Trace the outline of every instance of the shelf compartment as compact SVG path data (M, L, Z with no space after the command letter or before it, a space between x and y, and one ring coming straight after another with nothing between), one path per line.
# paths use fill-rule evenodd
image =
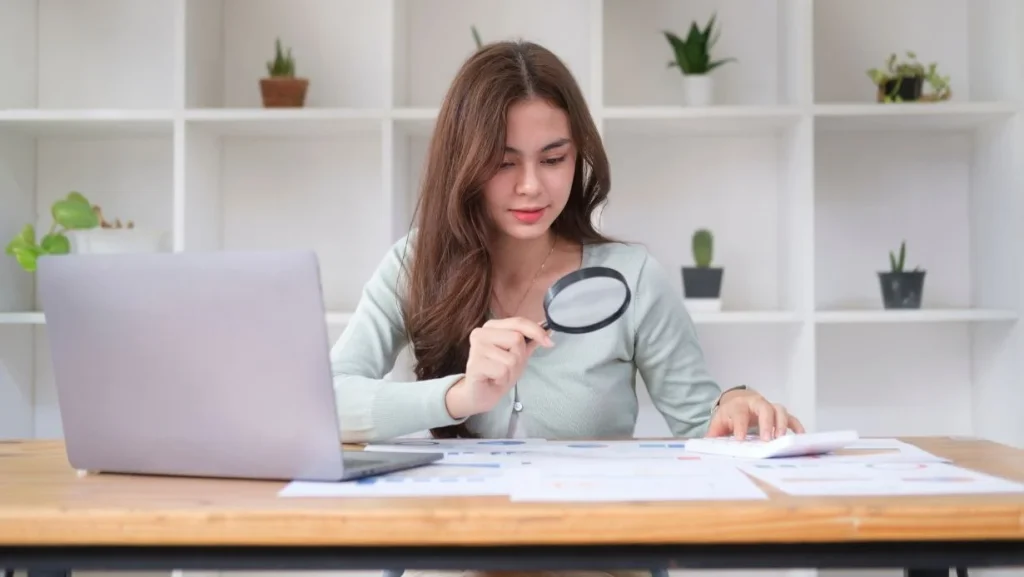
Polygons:
M712 14L716 14L716 28L720 30L720 37L712 52L712 59L737 58L713 71L715 102L719 104L764 106L804 103L811 94L805 86L808 76L799 45L810 22L810 13L803 3L793 0L769 0L752 3L745 0L697 0L682 2L667 0L605 0L603 18L603 102L605 106L675 106L683 103L682 75L679 69L666 67L675 57L663 31L669 30L684 38L694 20L703 30Z
M250 250L277 249L314 250L319 258L326 310L354 310L364 283L373 273L390 243L390 204L382 190L382 140L380 123L330 134L301 135L287 134L223 134L222 126L191 123L186 126L182 220L178 250Z
M906 241L906 271L919 267L926 271L920 313L910 313L922 318L949 318L948 310L972 310L1019 311L1019 282L1017 269L1022 242L1019 224L1019 202L1015 198L1014 159L1005 152L1012 137L1012 123L999 123L966 132L821 133L816 137L816 196L815 201L816 309L832 311L863 310L883 311L879 274L890 270L889 251L898 253L902 242Z
M600 218L602 231L615 239L642 244L668 272L674 291L683 298L681 267L693 265L691 237L698 228L709 228L714 236L713 266L725 267L721 294L723 312L755 313L799 310L805 305L806 271L811 261L798 247L808 244L803 240L809 228L799 223L799 211L810 199L798 165L809 151L804 142L807 126L795 126L781 134L759 134L716 136L683 134L638 134L609 128L604 139L610 161L613 186Z
M395 4L395 30L394 107L438 107L458 70L476 49L471 29L475 24L484 43L502 40L521 40L535 41L550 50L566 64L588 99L593 99L591 53L600 48L593 43L591 22L602 3L585 0L431 0L427 2L416 0L393 0Z
M385 44L390 36L387 2L363 2L356 0L187 0L185 22L186 81L185 101L188 108L257 108L262 106L259 80L267 75L266 62L275 58L275 40L279 38L284 48L291 49L296 65L296 75L309 79L306 108L362 108L379 109L388 107L385 96L387 73L391 66Z
M5 80L0 86L0 109L171 109L175 104L175 30L177 0L154 0L143 2L132 0L4 0L0 5L0 76Z
M926 329L913 325L887 325L883 328L871 325L819 326L817 343L818 401L817 421L819 430L853 429L865 436L940 435L972 433L974 392L978 376L973 372L971 331L959 325L934 325Z
M82 192L93 204L101 206L106 221L132 221L137 229L171 234L173 227L173 138L168 134L126 134L111 126L105 131L94 127L86 132L57 130L62 125L52 125L54 132L41 135L9 128L0 121L0 205L6 208L0 216L0 246L4 246L30 222L35 228L38 240L52 225L51 204L73 191ZM29 312L38 310L34 275L21 269L12 257L0 252L0 312Z
M876 103L877 90L866 73L871 68L885 68L887 58L893 53L902 59L908 50L916 52L919 61L925 64L937 62L939 74L950 77L951 102L999 102L1013 99L1015 76L1006 72L1014 69L1014 50L1008 46L1011 39L1018 35L1015 3L1002 0L859 0L814 0L814 73L816 101L823 103L855 102ZM926 84L924 88L926 93L932 89Z

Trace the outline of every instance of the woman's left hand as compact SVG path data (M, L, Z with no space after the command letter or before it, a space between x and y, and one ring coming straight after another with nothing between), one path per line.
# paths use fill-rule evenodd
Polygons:
M749 390L730 391L724 396L709 425L706 437L720 437L732 434L737 440L746 439L751 424L757 424L761 439L767 441L785 435L790 428L796 433L806 432L799 420L793 416L780 404L772 403L755 391Z

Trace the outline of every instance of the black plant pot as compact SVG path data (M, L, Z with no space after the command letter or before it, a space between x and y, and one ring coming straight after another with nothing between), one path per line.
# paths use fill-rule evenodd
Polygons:
M879 273L880 284L884 309L917 309L921 308L925 271L911 271L909 272L885 272Z
M907 102L916 101L920 99L923 92L924 77L906 77L898 79L893 79L886 82L883 87L885 96L899 97L902 101Z
M682 274L684 296L688 299L697 299L701 298L712 299L719 299L724 271L724 269L715 267L704 268L694 267L682 267Z

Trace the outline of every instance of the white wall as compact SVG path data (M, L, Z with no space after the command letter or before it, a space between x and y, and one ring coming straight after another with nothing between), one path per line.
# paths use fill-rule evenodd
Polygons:
M1021 309L1020 160L1021 6L1014 0L592 0L146 0L5 0L0 7L0 237L4 243L28 221L46 228L51 201L75 188L103 205L107 214L173 233L174 250L311 247L321 256L326 304L339 323L355 305L361 287L389 244L406 230L435 110L457 66L474 49L469 26L475 23L486 41L517 36L540 41L565 59L584 89L612 160L613 191L601 224L609 234L644 243L673 272L690 261L689 238L694 228L708 225L716 234L715 259L726 267L722 314L695 314L708 362L723 386L746 383L785 403L813 429L855 428L867 435L979 435L1024 446L1024 425L1019 418L1022 346L1018 317ZM44 319L37 312L32 276L0 258L0 437L60 437L61 429L50 370ZM665 66L671 55L661 29L684 32L692 18L703 23L714 10L723 28L716 54L739 58L715 73L718 106L703 110L681 108L679 74ZM877 106L865 71L909 47L953 77L953 100L941 105ZM261 110L257 84L278 34L297 56L299 73L312 78L306 110ZM911 264L928 268L924 310L902 316L881 311L876 273L905 238ZM637 435L668 434L660 415L645 401Z

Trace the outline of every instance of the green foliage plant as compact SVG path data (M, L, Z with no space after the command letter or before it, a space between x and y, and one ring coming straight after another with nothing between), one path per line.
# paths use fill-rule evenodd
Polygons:
M918 81L928 84L932 90L930 94L921 96L920 100L931 101L947 100L951 96L950 83L950 77L938 74L937 63L930 63L926 66L918 60L916 52L907 50L905 54L906 58L902 60L894 52L888 57L884 68L871 68L865 73L878 88L881 102L888 103L897 103L903 101L900 92L903 83L907 81Z
M53 221L48 232L37 242L35 227L31 224L26 224L22 229L6 246L5 253L13 257L25 271L34 272L37 266L37 259L42 256L66 254L70 252L70 242L65 232L71 230L80 230L96 228L100 225L100 218L89 201L80 192L70 192L66 197L58 200L50 207Z
M735 58L712 59L711 52L720 35L720 29L715 28L716 15L712 14L705 27L701 30L694 20L691 25L685 40L671 31L662 31L673 50L674 59L668 62L668 68L678 67L683 75L702 75L707 74L726 63L735 62Z

